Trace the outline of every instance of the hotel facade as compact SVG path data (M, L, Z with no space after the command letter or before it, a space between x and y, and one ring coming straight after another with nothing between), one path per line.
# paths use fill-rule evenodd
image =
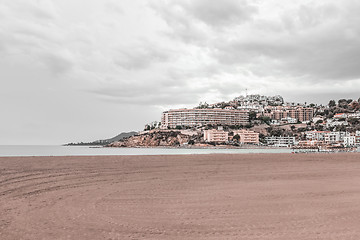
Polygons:
M269 136L271 137L266 137L265 140L266 141L268 145L272 145L278 147L290 147L296 144L296 142L295 137L287 136Z
M224 142L228 141L228 132L222 131L224 130L218 130L213 129L209 130L204 130L204 140L208 142Z
M244 130L238 130L234 131L234 136L237 135L240 137L239 142L244 144L259 144L259 133L252 131L246 130L242 129Z
M282 106L267 106L265 110L264 116L270 117L271 119L280 120L286 118L290 118L299 120L301 122L307 121L311 121L314 116L314 112L313 108L302 107ZM269 112L266 111L269 110Z
M215 125L245 125L249 123L249 112L244 110L219 109L215 108L216 109L179 109L166 111L162 113L161 126L162 129L171 128L175 128L178 126L186 126L191 127L200 126L204 126L208 124Z

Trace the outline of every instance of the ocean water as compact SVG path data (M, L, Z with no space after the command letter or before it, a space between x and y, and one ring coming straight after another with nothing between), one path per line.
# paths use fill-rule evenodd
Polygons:
M100 147L78 146L62 146L28 145L0 145L0 156L79 156L102 155L163 155L186 154L204 154L237 153L241 154L252 153L291 153L291 149L282 148L284 149L191 149L179 148L181 149L173 148L104 148Z

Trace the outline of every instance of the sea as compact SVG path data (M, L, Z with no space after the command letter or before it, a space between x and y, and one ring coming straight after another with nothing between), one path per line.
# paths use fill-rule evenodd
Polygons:
M91 156L95 155L99 156L104 155L167 155L190 154L236 154L259 153L291 153L291 149L286 148L272 149L263 149L259 148L255 149L224 149L216 148L206 149L184 148L108 148L92 146L70 146L48 145L0 145L0 157L11 156Z

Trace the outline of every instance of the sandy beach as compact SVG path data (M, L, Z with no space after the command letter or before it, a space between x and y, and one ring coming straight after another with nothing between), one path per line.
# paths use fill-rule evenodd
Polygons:
M301 240L312 239L336 240L343 239L360 239L360 154L352 153L342 154L232 154L157 156L32 157L0 157L0 239L180 239L297 239Z

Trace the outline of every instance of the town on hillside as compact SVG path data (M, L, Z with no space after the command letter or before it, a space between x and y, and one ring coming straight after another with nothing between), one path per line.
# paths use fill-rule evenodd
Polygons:
M325 149L338 148L352 148L360 146L360 99L356 100L348 99L330 100L327 106L314 104L285 102L282 96L263 96L257 94L237 97L231 101L211 104L201 102L197 107L190 109L174 109L163 112L160 122L153 122L146 125L144 130L138 134L122 141L117 145L124 146L178 146L182 145L207 146L211 145L238 146L264 146Z

